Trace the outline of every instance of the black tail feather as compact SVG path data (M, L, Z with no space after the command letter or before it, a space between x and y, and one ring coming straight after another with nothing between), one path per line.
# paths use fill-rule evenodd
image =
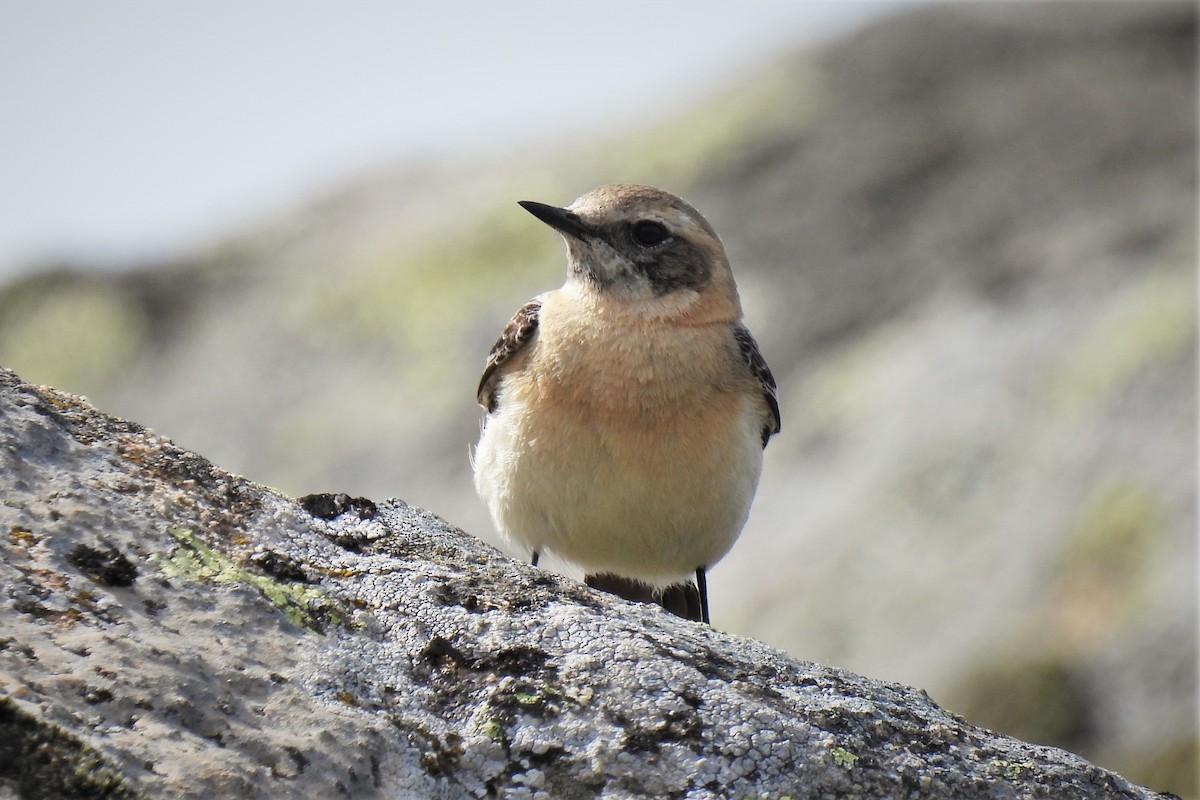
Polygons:
M680 617L695 621L708 622L707 599L701 570L696 571L701 586L688 582L675 584L662 589L657 589L637 580L607 573L587 575L584 580L587 585L616 595L631 601L653 603Z

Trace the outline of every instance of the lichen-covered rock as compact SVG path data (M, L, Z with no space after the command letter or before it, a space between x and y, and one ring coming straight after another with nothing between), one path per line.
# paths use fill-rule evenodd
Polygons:
M403 504L324 495L299 502L228 473L135 424L103 415L81 398L25 383L0 369L0 546L5 554L0 569L0 787L24 797L203 797L582 798L687 797L1145 798L1158 796L1064 751L1035 746L979 729L939 708L922 692L790 658L777 650L603 594L515 562L425 511Z
M90 395L102 407L150 425L231 468L296 494L324 487L379 498L398 493L486 539L496 534L471 484L465 451L480 425L473 395L483 356L515 304L561 278L562 251L513 203L524 196L564 202L591 187L629 177L685 195L719 229L734 263L748 318L778 380L786 430L771 447L743 539L709 576L717 625L805 657L928 689L943 705L997 730L1072 750L1134 779L1197 799L1197 435L1197 3L1128 1L1099 3L922 3L826 43L813 43L730 81L707 101L639 117L631 130L511 155L375 166L266 223L160 263L34 269L0 289L0 361L31 380ZM283 580L315 577L306 565L263 553L257 562Z

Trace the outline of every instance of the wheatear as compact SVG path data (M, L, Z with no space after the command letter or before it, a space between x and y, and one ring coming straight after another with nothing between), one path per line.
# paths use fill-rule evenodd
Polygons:
M564 208L524 200L520 205L564 236L569 272L562 288L538 296L516 312L489 354L476 397L488 413L473 460L476 486L502 536L532 550L532 564L547 550L583 568L588 583L631 599L655 601L684 617L709 621L705 571L725 555L743 529L761 471L763 447L781 429L775 382L749 331L744 327L739 297L723 245L710 225L689 203L648 185L611 185L589 192Z

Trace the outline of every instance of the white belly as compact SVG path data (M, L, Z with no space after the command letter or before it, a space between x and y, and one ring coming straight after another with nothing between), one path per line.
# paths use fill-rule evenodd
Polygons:
M681 410L683 414L659 416L654 423L631 423L628 418L588 416L583 409L549 404L529 412L524 402L506 402L489 417L474 456L476 486L503 536L535 551L551 551L591 573L610 572L663 586L714 564L730 549L745 523L761 469L761 409L749 397Z

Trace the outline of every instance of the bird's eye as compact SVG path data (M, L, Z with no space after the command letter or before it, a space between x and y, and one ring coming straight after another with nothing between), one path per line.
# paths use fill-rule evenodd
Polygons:
M660 244L668 238L670 234L664 226L658 222L647 220L642 220L634 224L632 228L632 236L635 242L644 247L652 247Z

